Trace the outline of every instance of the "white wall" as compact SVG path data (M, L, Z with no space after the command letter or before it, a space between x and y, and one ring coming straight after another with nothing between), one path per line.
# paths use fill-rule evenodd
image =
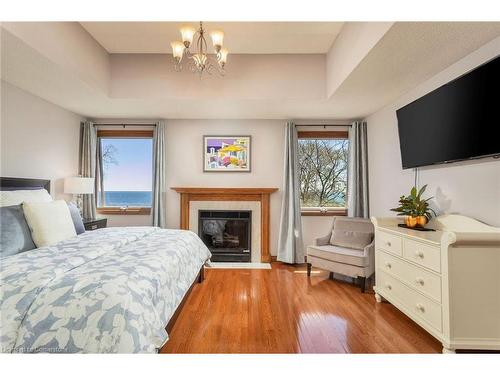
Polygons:
M396 206L399 196L408 192L414 181L414 170L402 170L397 125L396 110L479 65L500 54L500 38L497 38L425 82L393 103L367 118L368 130L370 207L371 216L393 216L389 209ZM420 174L420 185L428 184L428 194L435 196L434 204L440 213L460 213L477 219L494 226L500 226L500 159L484 159L483 160L462 162L448 165L422 167ZM477 124L477 131L481 132L481 124Z
M63 178L78 174L79 133L82 117L43 100L1 80L1 125L0 129L1 147L1 154L0 175L7 177L18 177L51 179L52 183L51 188L52 195L57 198L71 198L63 194Z

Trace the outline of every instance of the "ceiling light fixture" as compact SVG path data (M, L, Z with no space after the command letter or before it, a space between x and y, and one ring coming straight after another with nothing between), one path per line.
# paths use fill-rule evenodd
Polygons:
M217 30L210 33L215 54L214 58L207 53L208 48L205 36L206 32L201 21L198 30L190 26L183 26L180 30L182 41L175 41L171 43L175 70L182 71L182 61L186 57L188 66L191 71L199 74L200 78L204 72L211 74L215 66L222 77L225 73L225 67L227 60L228 50L223 47L224 32ZM196 37L196 50L194 54L189 51Z

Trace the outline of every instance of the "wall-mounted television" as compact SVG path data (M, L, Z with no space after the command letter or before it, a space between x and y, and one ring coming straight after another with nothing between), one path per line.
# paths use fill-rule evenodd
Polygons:
M403 169L483 157L500 156L500 55L492 60L403 107L397 110L398 127Z

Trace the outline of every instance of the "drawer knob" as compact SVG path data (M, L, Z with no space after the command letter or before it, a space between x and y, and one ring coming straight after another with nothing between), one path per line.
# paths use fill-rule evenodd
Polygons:
M423 252L419 250L420 251L416 251L415 254L416 256L422 259L424 258L424 254Z
M386 244L388 247L391 247L391 242L387 241Z
M422 304L418 303L417 304L416 306L419 311L423 313L425 312L425 308Z
M392 288L391 284L387 283L386 286L387 289L389 290L393 289Z
M392 266L390 262L385 262L385 266L390 269Z
M423 286L424 284L424 279L422 278L416 278L416 283Z

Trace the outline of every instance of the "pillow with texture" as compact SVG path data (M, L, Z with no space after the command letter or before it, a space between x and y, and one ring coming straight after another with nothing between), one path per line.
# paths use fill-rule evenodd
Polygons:
M76 232L67 203L63 199L50 202L35 203L23 202L23 208L26 220L30 228L33 240L37 247L49 246L72 237L76 236Z
M85 228L83 222L80 212L78 208L74 202L70 202L69 201L68 206L75 229L77 235L85 232Z
M330 241L330 245L336 246L354 249L362 250L373 241L373 233L367 232L350 231L341 229L333 229Z
M30 230L24 216L22 205L14 205L16 206L0 207L0 257L4 257L17 254L26 251L31 250L36 248L35 244L32 239Z
M0 207L9 206L19 205L25 202L50 202L53 200L49 193L44 189L39 189L35 190L20 190L4 191L0 191Z

